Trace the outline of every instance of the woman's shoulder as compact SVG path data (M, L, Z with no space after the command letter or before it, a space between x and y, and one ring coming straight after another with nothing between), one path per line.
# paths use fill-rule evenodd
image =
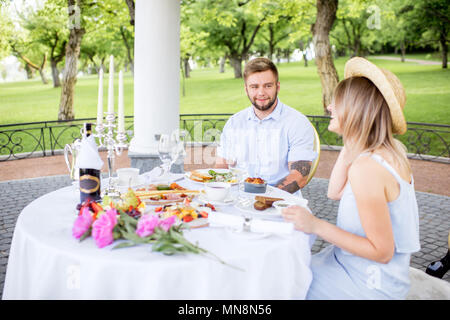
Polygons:
M365 183L373 182L378 180L384 176L385 170L381 165L368 154L362 154L355 159L349 169L349 180L359 180Z

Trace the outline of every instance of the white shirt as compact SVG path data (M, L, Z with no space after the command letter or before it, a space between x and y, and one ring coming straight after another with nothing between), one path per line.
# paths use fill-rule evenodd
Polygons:
M271 114L262 120L257 117L252 106L245 109L231 116L224 127L221 135L220 144L217 149L217 155L224 159L237 161L238 167L245 168L251 177L259 177L267 181L269 185L274 185L289 174L288 162L303 160L312 161L317 157L317 153L313 150L314 142L314 131L311 123L302 113L284 104L278 99L276 107Z

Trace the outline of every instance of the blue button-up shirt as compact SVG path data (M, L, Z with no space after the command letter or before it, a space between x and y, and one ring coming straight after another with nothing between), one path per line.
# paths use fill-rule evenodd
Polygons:
M257 117L252 106L245 109L233 115L226 123L221 135L220 143L217 149L217 155L225 159L237 161L238 167L245 168L251 177L259 177L267 181L270 185L274 185L289 174L288 162L303 160L312 161L317 157L317 153L313 150L314 142L314 131L311 123L302 113L284 104L279 99L273 112L265 118L261 120Z

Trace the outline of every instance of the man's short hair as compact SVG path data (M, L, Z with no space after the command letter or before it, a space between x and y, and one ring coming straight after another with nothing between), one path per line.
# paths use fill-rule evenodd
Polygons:
M264 57L260 57L251 60L245 65L244 74L244 81L246 81L248 77L252 74L259 72L263 72L269 70L271 70L275 76L278 83L278 73L277 69L275 65L270 59Z

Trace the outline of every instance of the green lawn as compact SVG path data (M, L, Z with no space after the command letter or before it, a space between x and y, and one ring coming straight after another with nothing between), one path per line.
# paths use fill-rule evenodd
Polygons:
M373 59L374 63L395 73L405 86L407 97L405 112L407 121L450 124L450 70L444 70L439 66L430 66ZM250 104L244 92L242 79L234 79L231 68L227 67L225 73L219 74L218 68L200 69L193 70L190 78L185 80L186 94L184 98L180 92L180 113L233 113L246 107ZM53 120L57 119L59 100L61 88L53 88L51 84L44 85L37 79L30 81L0 84L0 124ZM321 97L321 85L314 63L310 63L309 67L305 68L302 62L279 64L281 90L279 95L283 102L309 115L323 115ZM76 118L96 117L96 113L98 82L96 76L86 76L78 79L76 87L75 106L75 114ZM124 78L126 115L133 115L133 78L129 72ZM335 61L340 79L342 79L344 66L347 58L340 58ZM108 76L105 76L104 89L104 107L106 111L107 93L107 82ZM149 99L151 99L151 92L149 87Z
M430 61L441 62L442 60L441 53L439 52L433 52L429 53L407 53L406 58L412 59L416 59ZM380 55L384 56L388 56L392 57L401 58L401 54L399 53L397 54L384 54L386 55L380 54Z

